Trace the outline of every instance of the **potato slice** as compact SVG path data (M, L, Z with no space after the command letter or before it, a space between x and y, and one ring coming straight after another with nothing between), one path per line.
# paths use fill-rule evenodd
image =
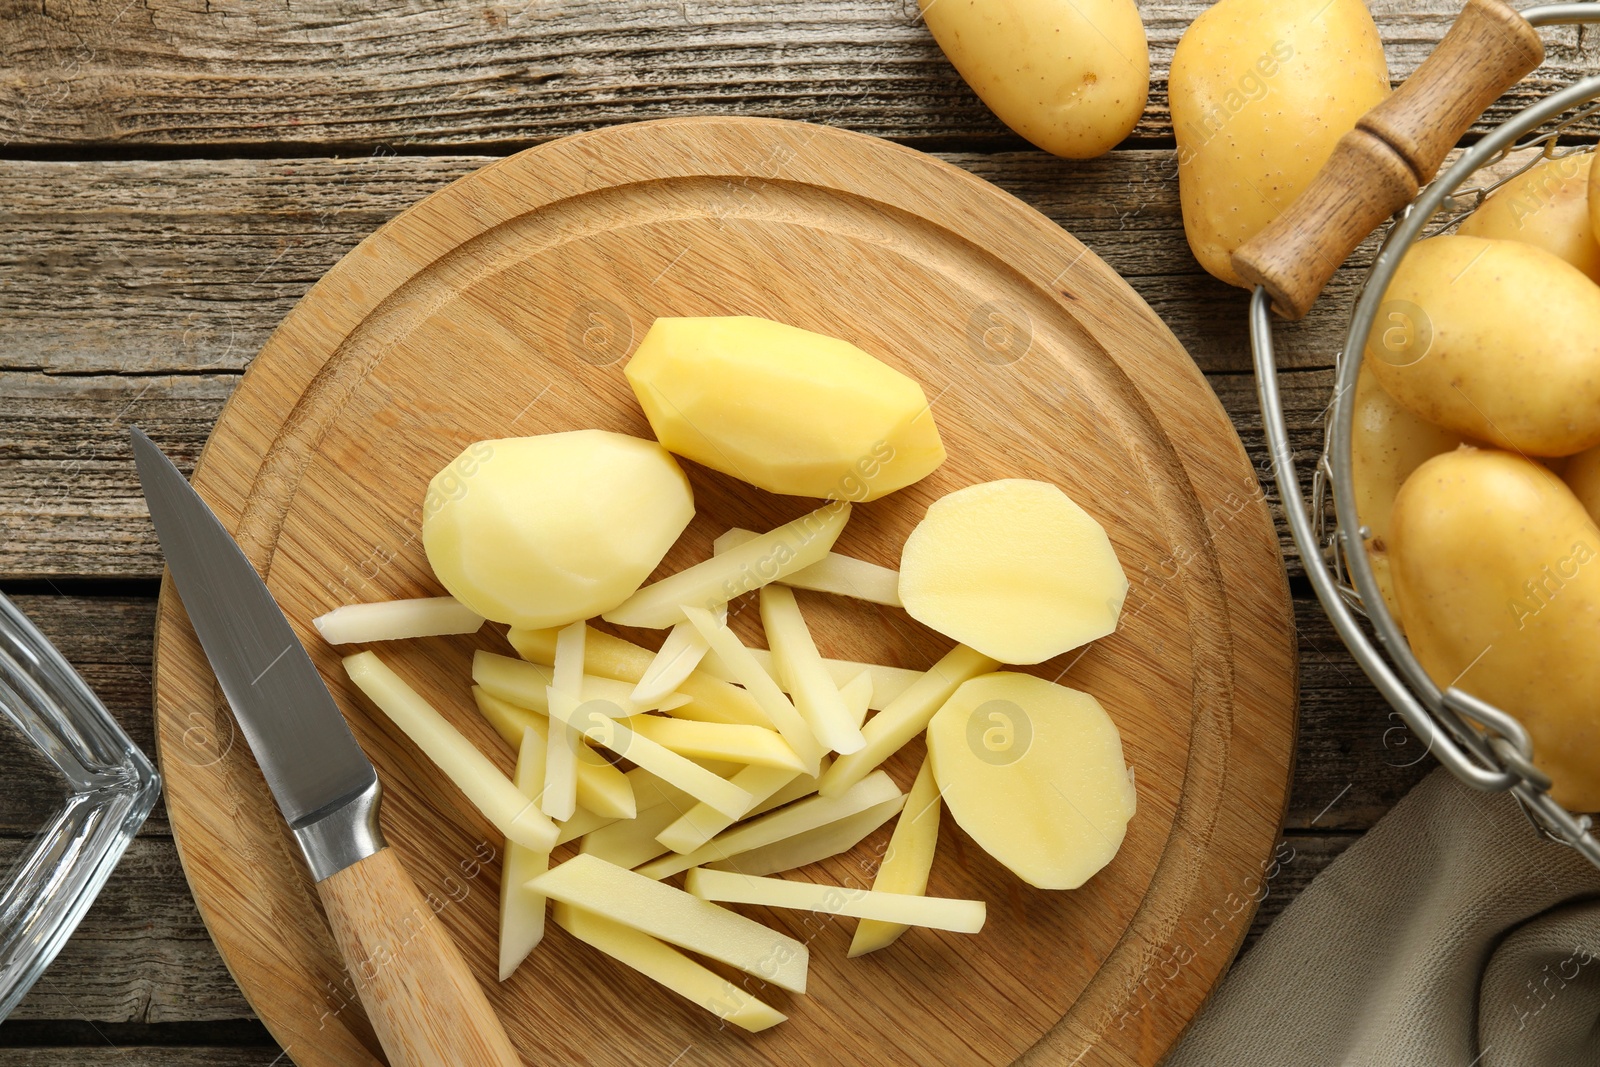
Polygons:
M673 452L773 493L861 501L872 500L919 480L941 464L946 456L926 397L918 382L850 343L774 321L747 317L657 318L626 365L625 373L659 441Z
M710 647L702 636L686 621L675 624L655 657L633 690L632 699L642 704L662 698L674 692L677 686L693 672ZM720 612L722 618L726 619L726 604Z
M699 722L642 714L627 720L627 725L637 734L687 757L724 760L737 763L783 768L797 775L806 769L803 762L781 735L765 727Z
M702 899L783 908L914 925L960 933L979 933L986 919L986 904L982 901L885 893L848 887L745 875L733 872L697 868L690 871L686 881L688 892Z
M794 705L727 626L708 611L686 605L683 609L691 624L706 638L710 647L733 671L761 708L767 718L789 744L802 762L802 769L809 774L817 774L823 748Z
M664 856L641 867L639 873L652 878L664 878L695 866L729 859L743 853L772 844L838 821L903 795L886 774L878 770L839 797L812 796L731 828L689 854Z
M693 717L705 720L771 726L751 696L722 677L714 677L704 671L694 671L678 686L679 693L687 698L697 713ZM635 684L645 676L656 654L627 640L591 628L586 635L585 669L589 674ZM553 664L556 631L512 628L507 635L508 641L523 659L538 664Z
M811 734L825 749L847 754L865 746L865 740L821 659L792 590L780 585L768 585L760 591L759 609L777 675L786 679L796 708Z
M545 928L545 896L527 888L526 883L548 869L549 853L530 850L512 841L507 841L500 887L499 959L499 980L505 982L525 958L542 940ZM546 742L538 730L531 728L524 730L516 771L515 784L526 796L537 799L542 792Z
M548 716L548 690L554 679L552 667L479 650L474 657L474 681L491 694L519 706ZM610 704L615 710L615 717L627 717L659 709L634 702L631 697L631 687L615 679L585 674L581 688L581 701ZM672 694L663 703L674 706L689 700L685 694Z
M895 607L901 606L898 571L849 556L829 552L822 560L785 577L783 584L791 587L843 596ZM720 554L760 536L756 531L732 527L713 541L713 553Z
M684 949L732 966L796 993L805 993L809 952L803 943L729 910L714 906L688 893L591 856L580 854L533 880L532 887L555 899L596 913Z
M1052 483L1009 479L970 486L939 498L908 537L902 550L900 590L907 612L916 620L1002 663L1032 665L1114 632L1129 585L1103 527Z
M598 615L626 601L657 566L695 514L689 483L672 455L657 442L594 428L532 437L477 442L466 449L430 482L423 508L422 538L428 561L445 589L475 612L495 621L528 627L559 626Z
M940 707L961 684L971 678L993 671L999 664L994 660L963 645L958 645L943 657L911 687L862 727L866 745L858 751L839 758L823 778L819 792L825 796L840 796L859 782L924 729Z
M555 824L530 799L444 717L369 650L344 658L343 665L352 682L440 769L503 836L534 851L550 851L559 833Z
M1028 675L1000 671L964 683L934 717L927 734L929 759L944 802L955 820L983 849L1029 884L1042 889L1077 888L1111 860L1119 848L1136 805L1135 789L1124 761L1120 735L1110 717L1092 696Z
M670 804L661 804L639 813L637 819L621 820L590 832L580 840L580 853L593 856L630 870L669 851L656 840L657 835L680 816L682 810Z
M732 859L705 864L708 868L733 871L754 876L771 875L797 869L849 851L903 810L906 798L898 796L836 821L784 840L740 854Z
M941 804L938 786L933 774L931 761L925 758L909 794L873 883L874 891L915 895L924 895L937 846ZM883 949L895 941L909 928L904 924L865 919L856 928L848 954L853 957Z
M330 644L365 643L426 637L474 633L483 626L484 618L451 596L344 605L312 620L322 638Z
M619 961L721 1018L750 1032L759 1032L786 1020L786 1016L660 940L592 912L564 904L557 904L553 910L556 923L574 937Z
M585 743L578 748L576 774L576 805L604 818L633 819L639 810L629 777ZM548 740L549 721L546 716L517 706L493 696L480 686L474 685L472 690L475 701L486 720L509 742L529 728L538 730L542 739Z

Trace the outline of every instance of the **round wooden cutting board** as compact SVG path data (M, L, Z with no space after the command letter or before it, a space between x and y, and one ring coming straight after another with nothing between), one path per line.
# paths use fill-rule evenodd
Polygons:
M1218 402L1174 336L1107 266L1045 217L973 176L904 147L839 130L775 121L693 118L618 127L563 139L500 161L431 195L364 241L310 291L259 354L220 418L193 481L238 538L311 652L385 785L385 832L483 983L529 1064L1154 1064L1168 1051L1227 966L1247 928L1278 834L1292 764L1296 688L1293 622L1277 543L1253 468ZM1054 481L1105 525L1132 585L1116 634L1029 671L1096 694L1118 724L1137 783L1138 810L1116 861L1076 892L1033 891L996 864L946 818L929 893L988 900L988 926L976 937L913 930L889 949L854 961L844 957L855 921L741 908L811 944L810 994L763 993L790 1021L755 1036L733 1029L555 929L508 983L495 982L500 838L426 759L355 692L310 620L340 604L440 593L419 541L426 482L470 441L592 427L650 436L621 370L655 316L757 314L849 340L923 383L950 456L927 480L857 509L836 548L890 567L929 503L957 487L1008 476ZM190 885L222 955L260 1017L299 1065L366 1064L382 1058L302 865L169 585L158 621L157 721L168 808ZM493 625L471 637L400 642L377 650L509 773L513 754L476 714L467 687L473 650L511 651ZM951 645L898 611L802 593L824 654L925 669ZM713 536L732 525L765 530L813 508L816 501L771 496L686 462L699 512L660 574L707 557ZM863 884L889 826L846 855L801 872L812 880ZM906 787L923 755L918 739L888 769ZM746 642L762 643L754 610L735 620ZM661 633L627 634L653 647Z

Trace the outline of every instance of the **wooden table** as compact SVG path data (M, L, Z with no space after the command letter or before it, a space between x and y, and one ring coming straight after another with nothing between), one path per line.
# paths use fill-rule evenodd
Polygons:
M184 465L192 464L223 402L273 326L327 267L402 207L498 155L593 126L671 115L735 113L831 123L909 143L995 182L1060 222L1126 277L1188 346L1266 471L1245 327L1245 295L1205 276L1187 250L1181 227L1164 79L1175 42L1204 2L1144 0L1154 83L1148 114L1128 143L1100 160L1077 164L1040 154L999 126L948 66L906 0L475 3L389 3L381 14L331 0L267 6L244 0L48 0L7 6L0 28L0 514L0 587L43 627L147 751L151 747L150 642L160 561L127 446L127 427L137 423ZM230 979L193 907L160 806L51 970L0 1029L0 1064L272 1064L280 1054ZM1256 917L1251 938L1430 768L1327 625L1284 535L1301 636L1301 739L1280 870ZM1320 449L1320 413L1331 391L1331 362L1367 249L1341 273L1309 320L1279 332L1288 416L1304 461ZM7 738L0 740L0 856L13 856L56 799L46 776ZM1395 81L1418 64L1454 16L1457 0L1375 0ZM1488 119L1595 68L1599 45L1569 29L1549 34L1551 60Z

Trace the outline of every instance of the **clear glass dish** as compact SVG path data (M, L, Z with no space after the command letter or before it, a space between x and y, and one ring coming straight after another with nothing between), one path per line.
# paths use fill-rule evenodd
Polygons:
M0 889L0 1021L8 1015L62 948L152 809L161 784L151 761L134 745L82 679L32 623L0 593L0 712L60 775L66 800L12 864Z

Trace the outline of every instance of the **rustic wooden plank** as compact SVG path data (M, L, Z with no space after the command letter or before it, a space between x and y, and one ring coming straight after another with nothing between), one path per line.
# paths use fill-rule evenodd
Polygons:
M819 121L913 142L964 140L996 148L1017 143L959 79L917 17L913 0L682 0L437 5L408 0L364 8L337 0L266 6L242 0L144 0L78 0L28 4L11 2L0 52L0 141L17 147L90 148L319 145L494 148L517 146L602 125L675 115L735 114ZM1460 7L1458 0L1374 0L1393 79L1404 79L1429 53ZM1153 66L1151 101L1134 137L1170 139L1166 83L1173 47L1206 0L1141 0ZM1546 32L1551 54L1544 68L1491 110L1490 122L1594 69L1597 44L1567 28Z

